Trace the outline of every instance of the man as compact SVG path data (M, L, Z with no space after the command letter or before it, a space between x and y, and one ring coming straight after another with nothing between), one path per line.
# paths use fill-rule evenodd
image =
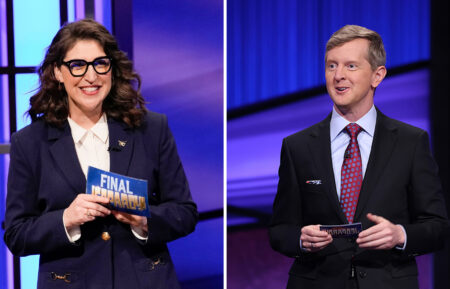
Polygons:
M430 153L428 135L425 131L389 118L381 113L374 105L373 100L376 87L381 83L387 72L385 66L386 58L381 36L375 32L360 26L348 25L334 33L327 43L325 57L327 90L334 104L332 112L325 120L311 127L285 138L282 146L278 190L273 207L273 214L269 231L271 244L274 250L296 259L291 268L287 288L384 288L418 288L417 271L415 256L435 251L441 247L447 226L447 216L436 165ZM329 233L320 230L320 225L336 225L362 222L362 231L353 238L333 238Z

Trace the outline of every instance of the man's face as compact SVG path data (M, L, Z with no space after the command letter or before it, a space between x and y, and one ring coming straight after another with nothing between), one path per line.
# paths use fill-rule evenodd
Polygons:
M325 73L327 90L336 107L342 112L366 112L372 107L374 91L385 75L385 68L382 67L384 74L379 72L380 67L373 71L368 60L368 53L369 41L365 39L355 39L328 51L326 58L326 64Z

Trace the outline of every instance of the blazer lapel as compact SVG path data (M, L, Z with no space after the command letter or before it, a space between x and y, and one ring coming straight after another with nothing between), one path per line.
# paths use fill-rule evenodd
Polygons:
M133 153L134 142L134 138L132 133L132 129L129 128L123 123L115 121L114 119L108 118L109 140L110 162L110 171L116 173L124 175L128 175L128 172L132 157Z
M76 152L74 142L67 121L63 129L59 129L54 127L49 126L48 135L48 140L52 143L49 148L50 153L54 159L56 164L60 169L67 181L73 189L75 194L84 193L86 184L86 180L81 168Z
M377 109L377 121L370 155L363 182L355 214L355 221L360 220L362 213L371 195L376 192L373 191L379 179L382 174L387 163L391 157L397 138L396 127L388 122L388 118Z
M347 220L340 206L336 188L333 169L331 156L330 135L330 127L331 113L326 119L319 123L315 130L311 134L311 141L309 144L309 148L311 152L318 171L318 175L322 178L324 187L329 200L333 205L335 212L342 223L347 223Z

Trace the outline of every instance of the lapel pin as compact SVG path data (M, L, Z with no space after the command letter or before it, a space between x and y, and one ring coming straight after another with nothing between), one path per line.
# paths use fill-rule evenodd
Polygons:
M307 184L317 185L321 185L322 183L322 181L320 180L307 180L306 183Z
M118 145L121 147L125 147L125 146L127 142L127 141L118 140Z

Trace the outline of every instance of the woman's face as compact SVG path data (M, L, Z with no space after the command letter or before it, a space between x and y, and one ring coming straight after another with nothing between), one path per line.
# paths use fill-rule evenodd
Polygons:
M65 64L60 67L55 66L54 70L57 80L63 83L68 96L69 114L72 119L83 118L87 117L92 120L98 119L102 113L102 103L109 93L112 85L111 70L105 74L98 74L94 69L93 65L89 65L85 74L79 77L73 76ZM90 62L100 57L107 56L99 42L92 40L78 40L75 44L66 54L62 61L67 62L75 59Z

